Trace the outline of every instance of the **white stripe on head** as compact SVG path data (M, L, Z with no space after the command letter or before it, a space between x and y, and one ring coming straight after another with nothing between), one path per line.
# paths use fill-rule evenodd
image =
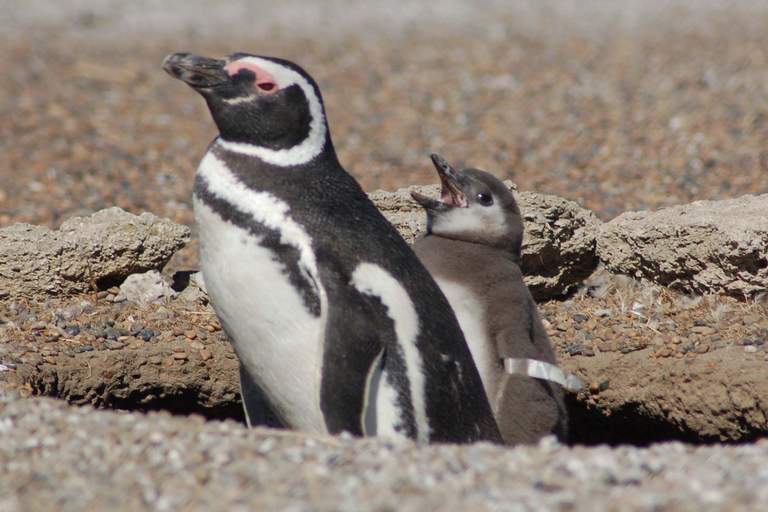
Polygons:
M256 221L269 228L277 230L280 234L280 242L298 249L300 254L299 267L309 280L319 284L319 276L311 238L305 230L289 216L290 207L287 203L267 192L255 191L245 186L222 161L209 151L203 158L198 168L197 174L204 178L211 193L249 215ZM324 287L317 286L321 301L321 311L325 310Z
M378 297L387 309L387 314L394 324L395 334L403 355L407 375L410 386L410 392L417 432L417 442L424 444L429 442L430 432L426 411L425 386L422 357L417 345L417 340L419 333L419 319L412 301L406 290L395 278L380 266L370 263L361 263L352 274L351 284L363 294Z
M298 72L273 61L256 57L251 56L238 59L227 66L227 68L239 63L250 69L262 69L274 79L279 89L284 89L293 85L300 86L307 100L312 118L308 136L299 144L291 148L277 150L246 143L226 141L219 137L218 144L223 148L240 154L257 157L270 164L283 167L302 165L309 162L322 152L326 138L327 126L321 101L314 88L307 79ZM247 97L245 100L239 99L234 102L249 100Z

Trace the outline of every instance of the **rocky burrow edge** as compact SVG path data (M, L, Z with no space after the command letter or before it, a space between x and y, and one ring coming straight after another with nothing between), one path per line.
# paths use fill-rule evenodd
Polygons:
M538 302L568 293L592 273L600 262L612 273L627 275L638 280L646 280L684 292L697 294L712 293L748 298L764 293L768 287L768 194L721 201L703 201L660 209L653 212L628 212L606 223L601 222L594 213L560 197L530 192L519 192L511 181L507 185L513 190L524 219L525 229L522 252L522 262L526 283ZM436 198L439 194L439 186L403 188L393 193L377 191L369 196L409 243L425 228L425 217L422 209L409 195L414 190Z
M581 283L602 263L611 272L649 281L688 293L715 293L747 298L756 296L768 290L768 194L721 201L703 201L646 212L628 212L606 223L573 202L551 195L515 191L525 222L522 261L526 282L536 300L540 301L566 294ZM56 231L43 227L20 223L0 230L0 299L14 299L88 292L121 283L130 275L163 268L173 254L189 241L189 229L148 213L136 216L114 207L87 216L69 219ZM403 188L395 192L375 191L369 197L409 243L425 229L425 214L409 194L414 190L433 197L439 196L439 186ZM517 190L513 183L506 182L511 189Z

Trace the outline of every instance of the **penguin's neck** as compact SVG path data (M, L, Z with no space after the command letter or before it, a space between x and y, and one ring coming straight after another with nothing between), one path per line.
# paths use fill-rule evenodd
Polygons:
M453 237L449 236L439 235L432 233L425 233L424 237L434 237L450 241L469 245L476 248L481 248L485 251L494 253L499 257L505 258L518 265L520 264L520 254L505 247L491 244L476 238L476 237L463 238L458 236Z
M220 135L210 145L209 150L216 152L222 152L247 158L254 158L266 165L273 168L280 168L295 171L304 168L309 164L340 165L338 161L334 147L329 135L325 137L322 144L316 144L317 141L309 141L313 144L307 144L308 138L303 143L288 149L275 150L249 142L235 142L227 140Z
M281 149L275 149L260 145L255 142L244 142L228 140L220 135L213 143L230 152L257 158L270 165L287 168L296 168L308 163L325 153L331 153L335 158L335 153L325 122L311 127L305 139L289 148Z

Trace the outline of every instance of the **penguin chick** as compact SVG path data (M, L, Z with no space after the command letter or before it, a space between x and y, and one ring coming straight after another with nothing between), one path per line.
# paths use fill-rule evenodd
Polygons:
M162 66L171 76L185 82L205 99L219 132L200 163L195 178L193 205L199 233L202 271L210 299L239 358L242 396L249 424L257 420L263 397L285 427L320 433L348 433L409 438L422 442L502 441L458 323L449 304L425 268L352 177L340 166L332 143L319 88L311 76L296 64L280 59L237 53L220 60L180 52L167 57Z
M556 357L519 265L523 233L523 220L513 195L501 181L488 173L472 168L457 172L442 158L433 153L432 158L442 184L441 197L439 201L414 192L412 196L427 212L427 231L416 239L413 249L435 279L450 302L467 340L503 438L506 444L535 443L546 434L555 433L561 440L567 436L567 418L561 385L547 379L553 378L567 384L571 383L557 366Z

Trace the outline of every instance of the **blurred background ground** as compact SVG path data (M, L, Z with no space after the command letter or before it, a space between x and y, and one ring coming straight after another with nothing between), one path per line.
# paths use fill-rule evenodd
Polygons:
M1 1L0 9L0 205L0 227L21 221L56 227L66 218L117 205L137 214L147 210L194 227L190 201L193 171L216 131L202 99L159 69L164 55L182 50L216 57L237 51L284 57L302 65L316 78L323 92L334 141L342 163L369 191L435 182L428 154L436 151L458 165L474 165L516 182L521 189L558 195L578 202L606 221L627 210L649 209L701 199L721 199L768 192L768 32L768 3L760 1L506 1L361 2L292 0L277 2L149 1ZM172 269L197 266L195 242L170 264Z

